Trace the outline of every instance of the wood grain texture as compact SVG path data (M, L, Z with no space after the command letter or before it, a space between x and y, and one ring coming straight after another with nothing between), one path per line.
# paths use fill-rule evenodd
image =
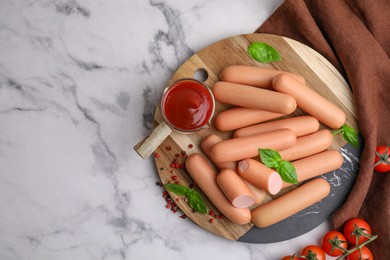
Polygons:
M208 73L208 77L204 84L211 88L218 79L219 74L223 68L229 65L250 65L287 71L305 76L307 86L315 90L321 95L339 106L344 110L347 116L347 123L357 130L356 112L350 88L343 78L331 64L319 54L310 48L296 41L283 37L266 34L250 34L236 36L219 41L199 51L182 64L172 76L169 83L181 78L191 78L198 69L205 69ZM163 183L173 183L172 176L178 176L179 183L186 186L190 185L192 181L185 169L171 169L170 165L176 154L180 155L178 159L180 163L184 162L186 156L181 155L183 151L187 154L194 153L205 154L201 151L200 143L206 136L213 133L224 139L230 138L233 132L219 132L212 126L195 134L186 135L173 132L156 150L161 156L155 159L157 169ZM210 223L211 216L206 214L194 213L184 200L174 194L170 193L173 198L178 200L177 203L181 210L193 221L203 228L217 235L233 240L237 240L250 229L253 225L236 225L225 219L215 219L213 223ZM247 48L250 43L256 41L267 43L277 49L283 57L281 61L267 64L256 62L247 55ZM340 136L335 136L331 149L338 149L346 143ZM158 104L154 116L157 125L162 121L161 111ZM231 106L217 102L215 114L226 109ZM218 210L212 205L202 193L206 200L207 208L219 214ZM287 117L306 114L298 109L294 114ZM320 128L327 128L323 124ZM189 148L190 143L194 146Z

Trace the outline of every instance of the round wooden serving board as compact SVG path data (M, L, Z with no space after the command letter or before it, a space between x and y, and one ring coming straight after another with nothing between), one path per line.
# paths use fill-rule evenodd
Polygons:
M350 88L338 71L323 57L312 49L296 41L283 37L266 34L250 34L236 36L219 41L193 55L175 72L169 82L182 78L192 78L197 70L203 69L209 73L205 85L211 88L218 79L219 74L223 68L229 65L250 65L292 72L304 76L309 87L339 106L344 110L347 116L346 123L357 129L356 114ZM194 213L183 198L171 193L170 194L184 213L193 221L203 228L217 235L228 239L254 243L264 243L281 241L295 237L311 230L327 219L336 209L342 205L352 186L356 176L358 168L359 151L348 145L337 135L330 149L339 149L346 160L340 170L323 175L331 184L332 188L331 194L325 199L305 210L291 217L268 228L259 229L250 224L244 225L236 225L226 219L214 218L213 224L209 222L213 217L207 214ZM219 132L212 126L195 134L186 135L173 132L155 151L161 155L155 159L157 170L163 183L173 183L176 175L180 184L189 187L193 181L184 168L174 169L170 168L171 162L176 159L183 164L187 155L193 153L203 153L199 145L202 139L212 133L219 135L224 139L231 138L232 132ZM283 60L267 64L254 61L247 55L247 48L249 44L256 41L266 43L277 49ZM154 116L157 125L162 119L159 103ZM219 214L219 212L202 193L209 210ZM216 114L230 107L217 102L216 107ZM294 115L302 115L302 111L297 110Z

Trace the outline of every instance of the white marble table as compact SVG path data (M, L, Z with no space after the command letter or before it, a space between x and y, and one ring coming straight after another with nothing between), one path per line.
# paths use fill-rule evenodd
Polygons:
M289 241L271 244L248 244L226 240L207 232L190 221L166 209L161 188L155 185L158 178L152 159L142 160L132 149L133 145L149 132L156 103L160 96L164 85L178 66L195 52L222 38L254 31L282 1L262 0L235 1L231 0L148 1L138 0L99 1L89 0L0 0L0 259L130 259L134 260L151 259L279 259L284 255L298 251L307 244L318 243L322 235L330 226L326 222L307 234Z

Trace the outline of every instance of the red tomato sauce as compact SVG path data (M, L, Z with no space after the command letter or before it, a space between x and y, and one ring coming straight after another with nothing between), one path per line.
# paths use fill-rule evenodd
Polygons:
M175 128L179 130L192 131L204 126L208 123L213 112L213 99L210 93L206 88L206 87L195 81L191 80L184 80L176 83L167 91L162 102L163 113L164 113L167 121Z

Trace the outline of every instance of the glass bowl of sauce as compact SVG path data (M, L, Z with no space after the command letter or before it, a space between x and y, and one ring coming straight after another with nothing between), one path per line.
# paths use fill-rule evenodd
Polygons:
M214 113L215 107L215 101L211 90L202 83L194 79L186 78L174 82L164 90L161 102L161 109L164 120L170 127L179 132L184 133L192 133L200 130L209 127L211 119Z
M191 78L184 78L174 82L165 88L160 104L163 120L149 135L134 146L135 151L144 159L150 156L153 152L170 134L173 131L185 134L190 134L209 127L215 110L215 99L210 89L199 81Z

